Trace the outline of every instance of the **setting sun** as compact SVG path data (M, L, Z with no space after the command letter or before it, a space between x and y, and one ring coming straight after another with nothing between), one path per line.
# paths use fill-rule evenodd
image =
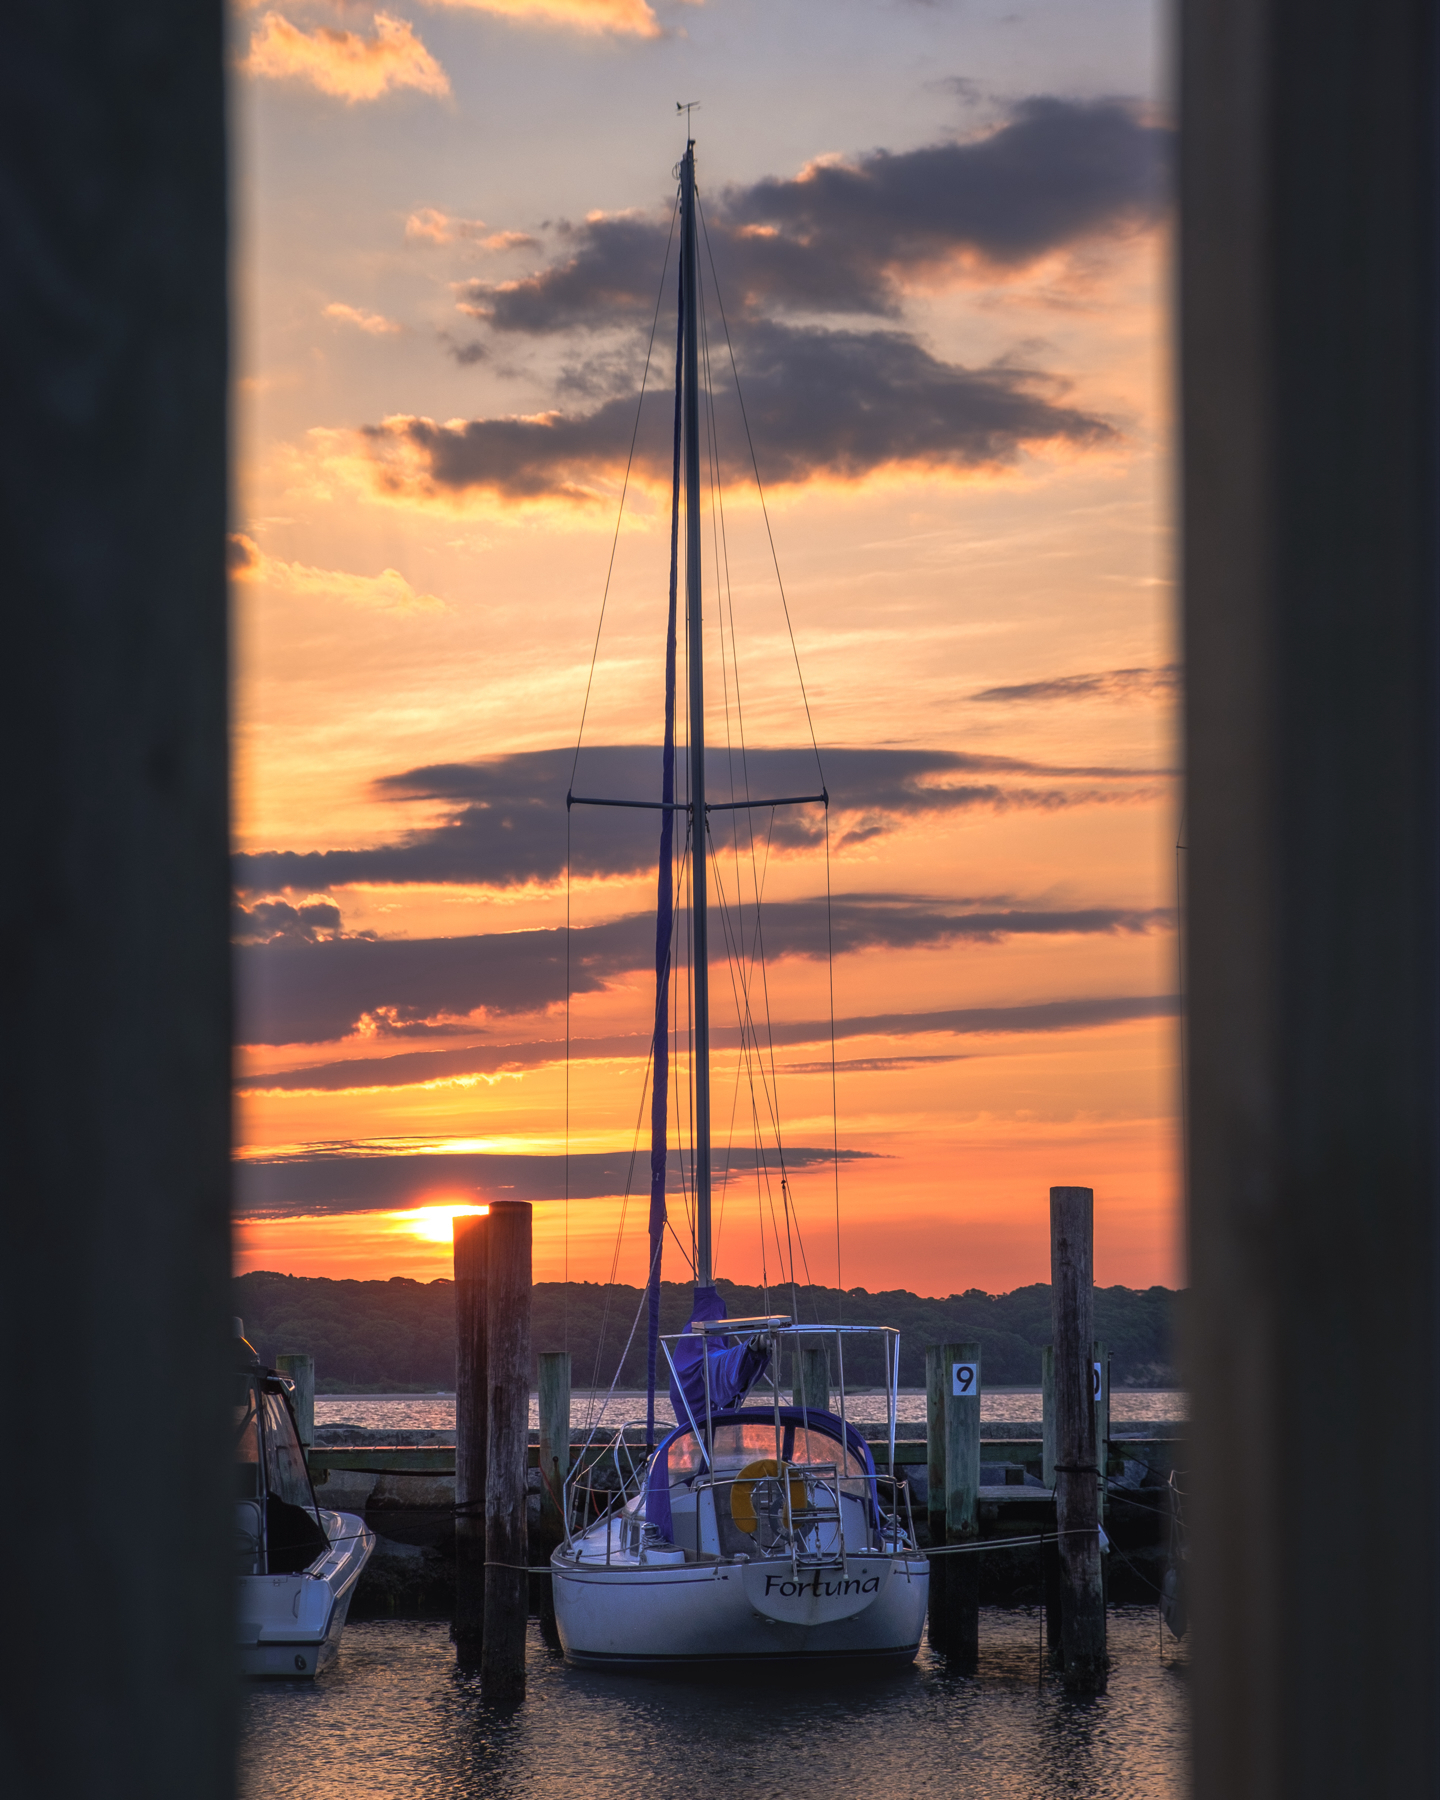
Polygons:
M487 1214L488 1206L468 1203L430 1205L391 1214L399 1229L425 1241L449 1244L452 1238L453 1222L456 1217Z

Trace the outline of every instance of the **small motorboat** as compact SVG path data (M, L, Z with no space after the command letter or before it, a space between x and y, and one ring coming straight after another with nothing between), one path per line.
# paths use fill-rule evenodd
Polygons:
M358 1516L320 1509L316 1501L292 1408L293 1383L263 1366L253 1347L238 1332L235 1407L239 1595L237 1630L241 1668L247 1676L311 1679L335 1654L354 1590L377 1539Z

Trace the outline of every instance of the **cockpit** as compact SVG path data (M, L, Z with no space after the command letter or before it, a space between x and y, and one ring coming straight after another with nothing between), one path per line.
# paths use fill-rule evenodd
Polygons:
M235 1456L239 1574L244 1575L295 1573L307 1568L329 1547L291 1410L285 1380L257 1363L237 1372L234 1402Z

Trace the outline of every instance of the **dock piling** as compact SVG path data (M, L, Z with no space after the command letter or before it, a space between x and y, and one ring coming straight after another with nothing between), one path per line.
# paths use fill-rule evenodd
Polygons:
M486 1350L488 1384L483 1634L480 1655L481 1689L486 1701L503 1707L524 1700L529 1583L526 1484L531 1357L530 1334L532 1287L532 1205L527 1201L492 1202L487 1225L488 1255Z
M544 1352L538 1357L538 1466L541 1477L539 1529L531 1546L532 1561L538 1564L546 1561L564 1537L566 1525L562 1510L564 1487L569 1468L572 1361L570 1352ZM535 1577L542 1636L553 1648L559 1645L554 1609L553 1584L548 1576Z
M830 1372L828 1346L824 1338L817 1336L807 1336L796 1339L793 1389L795 1405L826 1412L831 1411Z
M931 1548L945 1543L946 1496L945 1427L946 1345L929 1345L926 1349L927 1437L927 1541ZM929 1572L928 1634L932 1650L943 1651L946 1624L948 1620L945 1581L950 1558L931 1558Z
M1063 1666L1066 1685L1076 1693L1102 1693L1106 1684L1106 1628L1099 1539L1096 1409L1093 1394L1093 1189L1055 1186L1050 1191L1051 1209L1053 1368L1056 1455L1055 1486L1059 1555Z
M1092 1363L1095 1373L1093 1383L1098 1477L1097 1483L1098 1491L1097 1500L1099 1517L1103 1524L1108 1512L1108 1485L1106 1471L1110 1433L1110 1364L1108 1347L1104 1342L1096 1341L1092 1347Z
M977 1540L979 1529L978 1500L981 1421L981 1347L977 1341L946 1346L944 1411L945 1421L945 1541L949 1544L971 1544ZM940 1559L947 1562L945 1652L956 1667L971 1673L978 1663L979 1592L980 1556L963 1554Z
M307 1354L295 1353L277 1354L276 1363L277 1370L291 1379L294 1385L292 1400L299 1438L303 1448L308 1452L314 1444L315 1366L313 1357Z
M455 1216L452 1227L456 1307L456 1596L454 1634L458 1660L462 1666L478 1665L483 1634L485 1575L485 1520L488 1395L487 1340L488 1215Z

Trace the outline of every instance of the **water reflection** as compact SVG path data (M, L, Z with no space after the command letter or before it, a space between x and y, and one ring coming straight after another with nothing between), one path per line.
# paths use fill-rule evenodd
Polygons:
M347 1627L340 1661L313 1685L255 1685L246 1694L242 1794L254 1800L538 1800L643 1795L645 1800L690 1800L701 1789L761 1800L792 1800L799 1786L826 1800L886 1792L911 1800L1052 1800L1178 1800L1185 1789L1186 1711L1183 1651L1160 1632L1150 1609L1115 1609L1109 1625L1113 1665L1109 1694L1098 1702L1071 1702L1050 1675L1037 1681L1039 1621L1035 1612L987 1610L982 1616L982 1662L976 1678L953 1677L925 1649L914 1668L873 1682L764 1675L730 1680L658 1680L574 1670L544 1648L531 1627L528 1702L508 1718L487 1707L473 1677L458 1675L444 1622L373 1622Z

